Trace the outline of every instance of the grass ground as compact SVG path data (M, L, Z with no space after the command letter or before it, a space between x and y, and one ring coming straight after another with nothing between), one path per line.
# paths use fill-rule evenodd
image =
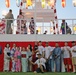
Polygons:
M23 73L23 72L14 73L10 72L0 72L0 75L76 75L76 73L38 73L36 74L32 72Z

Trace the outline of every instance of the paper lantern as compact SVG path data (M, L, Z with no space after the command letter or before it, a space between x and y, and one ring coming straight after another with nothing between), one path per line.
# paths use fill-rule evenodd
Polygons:
M21 3L21 0L16 0L16 5L19 7Z
M66 0L62 0L62 2L61 2L63 9L66 5Z
M26 3L26 5L27 7L32 5L32 1L31 0L27 0Z
M42 1L41 5L42 3L42 7L43 9L46 5L45 0L42 0Z
M76 7L76 0L73 0L73 6Z
M10 6L10 0L5 0L6 7L9 8Z
M76 26L75 27L74 25L73 30L76 31Z
M38 32L41 32L41 27L38 27Z
M55 4L55 0L50 0L48 3L49 6L53 7Z

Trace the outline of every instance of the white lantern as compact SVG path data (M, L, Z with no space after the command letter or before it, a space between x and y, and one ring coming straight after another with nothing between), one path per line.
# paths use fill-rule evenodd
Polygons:
M76 0L73 0L73 6L76 7Z
M50 0L48 3L49 6L53 7L55 4L55 0Z
M42 0L42 4L41 2L42 6L42 8L45 8L46 5L45 0Z

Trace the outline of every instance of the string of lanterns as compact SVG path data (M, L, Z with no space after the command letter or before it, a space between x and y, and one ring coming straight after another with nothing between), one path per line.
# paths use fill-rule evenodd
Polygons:
M63 8L66 6L66 0L62 0L61 4Z
M5 4L8 9L10 6L10 0L5 0Z
M57 0L48 0L48 5L52 7L55 5L55 1ZM32 4L32 0L26 0L26 7L32 6L33 2ZM23 2L22 4L22 0L16 0L16 5L19 6L17 7L22 6ZM43 8L45 8L46 4L46 0L41 0L42 9ZM10 6L10 0L5 0L5 4L8 9ZM63 8L66 6L66 0L61 0L61 4ZM76 7L76 0L72 0L73 6Z
M21 0L16 0L16 5L19 7L21 3Z

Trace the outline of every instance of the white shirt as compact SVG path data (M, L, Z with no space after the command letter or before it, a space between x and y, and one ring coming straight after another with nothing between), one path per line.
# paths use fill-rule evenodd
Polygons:
M73 46L71 49L72 56L72 57L76 57L76 52L73 52L72 51L75 50L76 51L76 46Z
M38 57L37 53L38 53L42 54L44 51L44 47L42 46L38 46L38 51L40 51L36 53L36 57Z
M46 57L48 60L49 55L51 60L52 58L52 54L50 57L50 55L53 50L54 49L50 46L46 47L45 48L45 59Z
M36 60L35 64L39 65L38 66L38 68L40 64L44 66L46 69L45 62L46 64L46 60L43 58L39 58L41 59Z
M62 49L64 52L64 58L70 58L70 54L68 50L67 49L71 50L72 49L68 46L64 46Z

